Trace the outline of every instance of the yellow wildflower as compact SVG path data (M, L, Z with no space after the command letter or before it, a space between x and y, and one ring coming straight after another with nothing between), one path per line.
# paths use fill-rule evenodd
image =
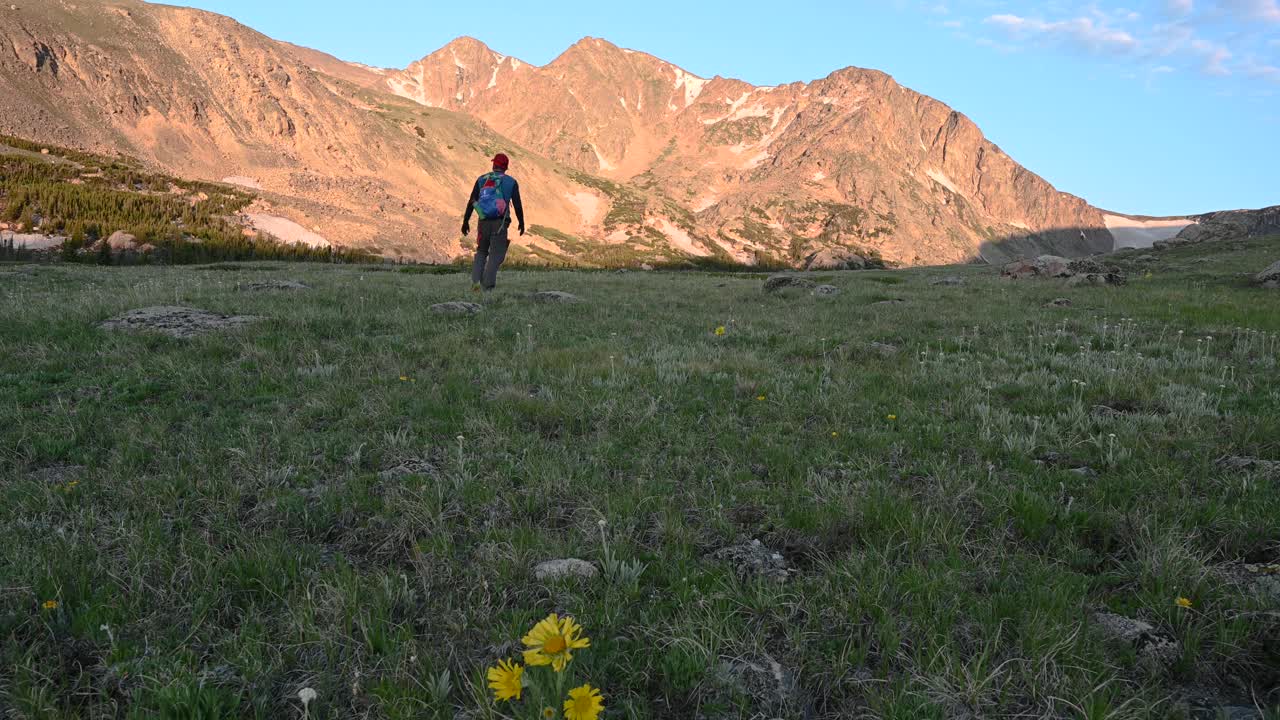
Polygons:
M567 720L596 720L603 709L603 698L599 690L587 684L569 691L569 699L564 702L564 710Z
M406 382L410 379L406 376L400 376L399 379L402 382Z
M489 668L487 672L489 687L493 690L496 700L501 701L513 699L519 700L523 691L522 678L524 667L504 659L495 667Z
M756 397L757 401L758 401L762 402L766 400L766 396L762 394Z
M1178 597L1175 601L1175 606L1185 609L1191 609L1193 605L1192 601L1188 598L1184 597Z
M716 336L724 336L726 332L726 328L723 326L718 326L714 332Z
M834 430L831 434L832 437L835 438L839 436L839 433L835 431Z
M43 609L48 610L54 610L58 608L60 604L57 600L50 599L45 601L42 605Z
M889 414L886 418L890 421L896 421L898 417L894 414Z
M554 672L562 672L572 657L572 650L590 647L589 638L582 636L583 628L568 617L562 618L553 613L536 625L521 641L529 648L524 651L524 662L530 666L539 666L552 665Z
M542 711L542 717L547 720L553 720L556 716L556 712L554 708L547 706Z

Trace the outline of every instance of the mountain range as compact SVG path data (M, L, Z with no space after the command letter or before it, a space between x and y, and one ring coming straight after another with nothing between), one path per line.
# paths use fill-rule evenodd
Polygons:
M519 178L531 227L514 256L532 261L579 263L710 260L802 266L816 256L861 255L904 266L1002 259L1043 252L1074 256L1112 250L1116 242L1105 212L1053 186L1009 157L965 115L874 70L846 68L814 82L763 88L729 78L702 78L650 55L587 37L541 68L497 52L473 38L460 38L402 70L369 67L276 40L214 13L129 0L30 0L0 7L0 133L102 153L127 155L176 176L244 185L258 194L243 221L315 242L373 249L386 256L445 262L467 252L457 229L471 184L498 150L512 156L512 174Z

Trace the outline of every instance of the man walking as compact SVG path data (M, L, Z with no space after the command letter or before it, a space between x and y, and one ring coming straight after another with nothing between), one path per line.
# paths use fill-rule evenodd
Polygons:
M470 219L474 209L478 217L477 244L472 273L473 291L491 290L495 287L497 272L504 259L509 246L508 229L511 222L511 210L514 209L518 223L518 232L522 237L525 232L525 223L518 182L506 173L509 167L509 158L500 152L492 160L492 171L479 177L473 187L464 214L462 233L464 237L470 233Z

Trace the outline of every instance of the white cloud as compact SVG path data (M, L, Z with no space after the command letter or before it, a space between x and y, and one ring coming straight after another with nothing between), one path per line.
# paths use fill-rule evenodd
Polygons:
M1272 22L1280 22L1280 2L1276 0L1222 0L1222 5L1229 10L1237 13L1247 18Z
M1184 16L1190 14L1194 9L1194 0L1166 0L1165 5L1168 13L1177 16Z
M1087 17L1080 17L1058 21L1048 21L1009 14L998 14L987 17L985 22L1000 28L1012 37L1025 40L1034 37L1045 37L1081 49L1098 53L1128 53L1138 48L1138 41L1129 32L1109 26L1105 20L1099 22Z

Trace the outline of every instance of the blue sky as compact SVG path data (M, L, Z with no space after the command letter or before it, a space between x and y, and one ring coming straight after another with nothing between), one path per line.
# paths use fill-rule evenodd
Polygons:
M477 37L498 51L543 65L583 36L595 36L661 57L699 75L737 77L762 86L817 78L848 65L882 69L907 86L940 99L974 119L990 139L1031 170L1100 207L1128 213L1168 215L1280 204L1280 0L1138 0L1073 3L1050 0L899 0L887 2L666 0L610 3L597 0L521 0L502 2L411 0L179 0L183 4L229 15L263 33L371 65L401 68L461 34Z

